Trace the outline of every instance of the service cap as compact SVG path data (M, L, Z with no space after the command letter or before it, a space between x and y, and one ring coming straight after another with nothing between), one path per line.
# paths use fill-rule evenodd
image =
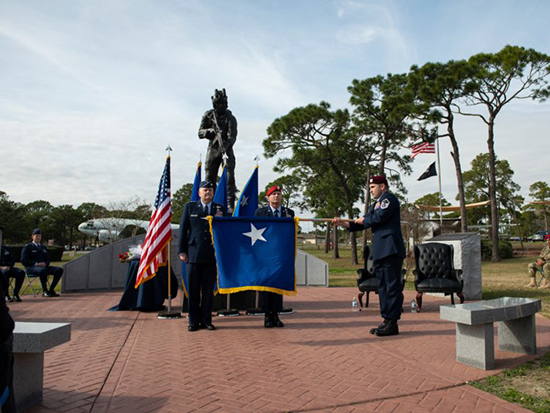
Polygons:
M200 188L212 188L214 187L211 181L207 180L204 180L200 182Z

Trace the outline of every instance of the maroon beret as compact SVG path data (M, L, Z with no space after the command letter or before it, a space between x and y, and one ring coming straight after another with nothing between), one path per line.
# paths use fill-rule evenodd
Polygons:
M273 192L277 191L282 192L282 187L278 185L274 185L276 186L272 186L267 192L267 196L269 197Z
M546 234L544 238L545 241L549 239L550 239L550 234Z
M381 175L379 176L372 176L370 179L369 184L384 184L387 186L388 186L388 182L385 176Z

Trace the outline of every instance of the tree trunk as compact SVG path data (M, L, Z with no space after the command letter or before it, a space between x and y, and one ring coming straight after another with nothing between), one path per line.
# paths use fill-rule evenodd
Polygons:
M331 228L331 224L329 223L327 223L327 225L325 233L325 253L328 254L330 249L330 242L331 236L330 238Z
M367 163L367 183L365 201L364 210L364 214L362 215L366 216L367 213L370 205L370 194L369 185L371 173L370 168L370 164ZM368 235L368 231L364 230L363 233L362 237L363 241L363 248L367 245Z
M464 193L464 185L463 178L460 161L459 149L454 132L453 116L452 113L449 116L449 121L447 125L447 129L453 150L451 154L455 164L455 170L457 179L458 193L459 203L460 207L461 221L461 232L468 232L467 223L467 212Z
M489 157L490 177L489 194L491 213L491 229L492 251L492 261L496 262L500 261L499 250L498 252L499 242L499 214L496 193L496 158L494 150L494 118L491 114L488 125L488 147Z
M338 228L336 225L333 230L333 257L334 259L338 259L340 258L339 253L338 232Z

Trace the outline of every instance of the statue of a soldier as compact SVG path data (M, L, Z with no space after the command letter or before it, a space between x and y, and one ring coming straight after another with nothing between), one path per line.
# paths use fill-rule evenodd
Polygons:
M228 109L228 102L225 89L219 90L216 89L212 97L213 109L206 111L202 118L198 134L200 139L209 139L209 144L205 163L206 179L216 185L216 180L219 167L223 159L226 159L227 173L228 208L232 211L235 203L235 194L236 190L235 179L235 169L236 161L233 150L233 146L237 137L237 123L236 119Z

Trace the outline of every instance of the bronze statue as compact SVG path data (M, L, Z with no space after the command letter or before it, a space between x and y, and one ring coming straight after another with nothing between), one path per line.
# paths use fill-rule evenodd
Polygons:
M237 137L237 121L228 108L227 96L225 89L219 90L216 89L212 97L213 109L206 111L202 118L198 134L200 139L208 139L209 143L205 163L206 180L216 184L217 175L220 164L224 161L227 166L227 175L228 209L232 212L235 202L235 195L236 191L235 178L235 169L236 161L233 150L233 146Z

